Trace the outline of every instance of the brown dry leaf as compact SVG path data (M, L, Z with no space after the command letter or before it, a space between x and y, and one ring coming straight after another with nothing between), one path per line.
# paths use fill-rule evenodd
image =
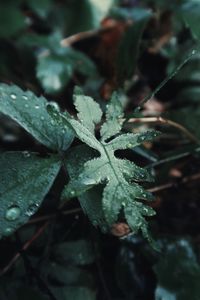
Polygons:
M117 223L113 224L112 229L111 227L111 232L114 236L121 237L129 234L130 233L130 229L128 225L127 224L127 223L120 222L122 223Z

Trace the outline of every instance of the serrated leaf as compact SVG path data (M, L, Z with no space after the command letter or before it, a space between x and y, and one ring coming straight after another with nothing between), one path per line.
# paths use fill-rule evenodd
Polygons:
M106 115L106 120L103 124L100 131L101 136L103 141L104 141L115 135L121 131L122 126L124 122L122 119L124 115L123 112L123 108L120 102L118 93L114 92L112 95L110 102L107 104Z
M39 158L36 153L22 152L6 152L0 155L0 231L0 236L6 236L10 234L27 221L38 209L44 197L48 192L54 180L58 173L61 164L57 156L51 156L48 158Z
M159 132L152 130L153 131L148 131L140 133L134 134L130 133L121 135L117 137L113 140L107 144L108 150L109 151L113 151L126 149L133 148L141 144L142 142L146 141L151 141L157 137L158 135L159 137Z
M72 127L79 139L99 152L100 157L87 161L84 165L83 171L76 178L72 178L71 182L69 183L69 187L74 186L83 185L84 179L89 180L94 182L90 186L97 185L102 181L105 185L103 193L103 197L102 201L104 214L107 222L110 225L117 221L118 216L121 209L124 208L125 216L130 220L130 214L126 212L130 210L132 211L132 217L137 214L139 222L136 226L131 228L135 231L147 228L143 215L147 214L146 210L142 209L138 204L138 199L148 200L152 200L152 195L144 190L144 189L135 182L131 182L127 180L127 173L132 174L135 166L131 164L130 169L128 163L126 166L126 177L122 168L122 160L117 158L115 155L115 151L119 149L126 149L128 143L132 147L136 146L142 143L146 140L148 141L159 134L153 131L140 134L122 134L113 138L110 142L101 141L103 140L98 141L94 134L91 133L87 128L87 122L84 120L73 120L70 116L60 113L49 105L48 109L49 113L53 116L58 123L62 123ZM138 171L139 170L136 166L137 180L139 180ZM136 223L128 221L132 225ZM141 179L144 174L145 173L141 173ZM150 178L147 175L145 179ZM141 181L145 181L144 177ZM84 98L83 100L83 106L84 104ZM88 188L89 186L85 184Z
M82 185L78 182L79 185L76 190L73 185L75 179L83 172L84 168L84 164L89 160L94 159L97 155L94 150L85 145L81 145L74 148L70 151L66 157L66 166L69 173L70 178L72 179L69 183L65 188L62 195L63 200L66 200L72 196L78 196L79 201L84 213L86 213L94 226L100 226L103 231L105 231L109 228L106 224L105 218L102 207L102 198L103 186L95 186L93 178L89 185L84 184ZM82 193L78 193L81 189Z
M101 121L102 115L102 111L100 108L99 104L96 102L94 102L92 98L87 96L84 96L82 91L79 89L75 89L74 98L74 103L76 108L78 112L78 117L82 124L83 123L94 135L95 125L97 124Z
M10 86L5 84L0 84L0 112L10 117L18 123L36 139L43 144L48 147L54 150L66 150L72 142L73 136L72 132L67 126L63 127L55 123L54 119L48 114L46 110L47 100L43 97L38 97L30 91L24 91L18 87L14 85Z

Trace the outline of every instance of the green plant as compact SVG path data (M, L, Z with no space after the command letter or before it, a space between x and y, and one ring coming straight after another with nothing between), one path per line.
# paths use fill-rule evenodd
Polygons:
M106 111L106 119L100 130L101 139L99 141L95 136L95 125L101 123L102 113L101 107L91 98L86 96L77 88L74 95L76 109L78 110L78 121L70 116L67 112L61 113L58 106L55 102L48 103L44 97L39 98L29 91L26 92L15 86L2 84L0 88L0 111L15 120L40 142L57 152L45 158L38 157L37 153L23 152L6 152L1 157L1 199L1 221L0 228L2 236L10 234L27 220L38 208L57 175L62 164L66 169L70 161L65 164L65 152L72 142L73 134L90 147L95 150L92 160L82 155L76 163L80 164L79 174L75 177L73 176L63 192L63 198L67 200L72 197L79 196L96 185L101 185L103 189L101 203L96 204L96 198L88 205L85 201L84 209L95 226L103 226L94 212L97 205L101 208L99 212L108 228L116 222L122 207L126 219L131 229L136 233L140 228L145 236L148 237L147 223L144 216L151 216L155 214L152 208L138 201L139 199L146 200L152 200L152 195L141 187L137 182L151 181L152 177L146 170L127 160L115 157L115 151L133 148L146 141L150 141L159 135L156 131L150 131L139 133L120 133L124 122L122 108L118 95L114 93ZM11 167L7 167L7 160ZM76 165L70 167L76 169ZM75 151L72 155L77 155ZM9 182L7 187L5 182Z

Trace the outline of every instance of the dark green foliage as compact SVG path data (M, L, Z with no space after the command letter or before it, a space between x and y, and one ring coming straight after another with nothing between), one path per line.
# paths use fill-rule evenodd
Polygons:
M147 200L152 200L152 195L145 190L135 182L146 181L151 181L152 179L149 173L128 160L118 159L115 155L115 151L122 149L127 149L136 147L145 141L149 141L158 136L158 132L152 131L136 134L120 134L121 128L124 122L119 118L123 116L117 94L113 94L111 101L107 108L106 119L100 130L101 140L97 140L94 134L95 125L101 122L102 112L98 104L92 98L84 96L79 89L74 96L76 109L78 110L78 121L66 114L62 114L53 106L50 103L47 108L50 114L58 124L66 125L73 128L74 132L79 139L98 152L98 156L85 162L79 175L71 179L64 192L64 197L68 198L80 195L91 188L96 185L103 184L104 186L102 197L102 207L107 223L111 225L116 222L121 209L123 208L126 219L132 230L136 232L140 229L147 235L147 225L144 216L150 216L154 215L153 209L137 201L140 199ZM90 216L94 224L98 222L94 216ZM90 206L87 213L92 212ZM87 212L87 205L85 208Z
M199 239L200 221L199 191L200 89L199 22L200 2L196 0L177 0L173 1L155 0L7 0L0 3L0 250L0 300L64 300L68 299L85 300L171 300L200 299ZM150 231L154 235L156 242L151 238Z

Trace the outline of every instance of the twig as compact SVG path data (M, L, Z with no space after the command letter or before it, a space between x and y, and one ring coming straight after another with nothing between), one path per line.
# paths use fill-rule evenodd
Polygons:
M180 124L171 120L167 119L164 118L159 116L160 117L153 117L135 118L130 118L128 121L128 123L158 123L172 126L178 129L179 130L188 137L191 141L196 143L200 143L200 142L197 138L197 137L192 134L189 130Z
M30 224L33 224L41 222L52 219L56 218L60 212L56 213L55 213L42 216L31 219L27 224L24 225ZM82 212L82 209L81 208L77 208L75 209L67 210L60 213L63 215L68 215Z
M23 260L24 264L24 265L27 269L28 272L34 277L36 281L38 286L41 290L43 292L48 296L50 300L57 300L57 299L52 292L46 281L42 278L38 271L33 267L31 262L29 258L24 250L20 250L21 256ZM16 241L20 249L21 247L21 241L17 232L15 233L16 239Z
M81 40L93 37L99 34L110 30L116 27L116 23L114 20L111 24L105 27L103 27L99 29L92 30L81 32L78 33L68 37L62 40L61 41L60 43L62 47L68 47L77 42L81 41Z
M138 107L135 110L135 112L137 112L141 110L144 104L151 100L162 88L163 87L179 72L182 68L192 57L198 53L199 49L197 50L195 49L191 51L180 65L166 78L156 87L156 89L149 94L140 102Z
M172 188L177 185L176 184L175 182L170 182L166 183L162 185L155 187L149 188L148 191L151 192L155 193L166 189ZM178 181L179 184L184 184L192 181L199 180L200 178L200 173L195 173L197 174L194 174L190 176L186 176L181 179L179 183Z
M25 243L22 248L20 252L16 253L10 261L0 272L0 276L4 275L12 266L18 259L21 255L22 250L23 251L26 251L32 244L44 231L48 225L48 222L47 222L42 226L40 227L32 237L32 238Z

